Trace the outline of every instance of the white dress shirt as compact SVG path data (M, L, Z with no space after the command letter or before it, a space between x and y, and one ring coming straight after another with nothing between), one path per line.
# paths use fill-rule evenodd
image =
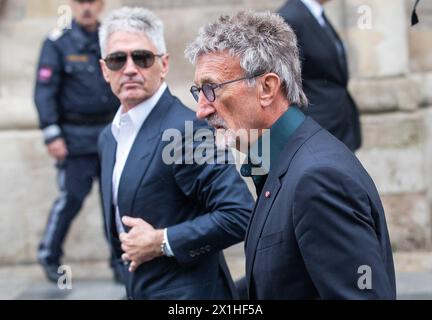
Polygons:
M124 167L137 135L146 119L160 99L168 85L164 82L153 96L139 104L125 113L123 111L123 106L120 106L113 120L111 127L112 133L117 143L116 154L116 159L113 172L112 181L112 198L115 211L115 220L118 234L125 232L121 219L118 204L118 191L120 181ZM173 252L170 250L165 228L164 233L164 238L167 243L168 253Z
M314 0L301 0L303 3L309 10L321 26L325 26L325 21L323 17L323 11L324 11L323 7L318 1Z

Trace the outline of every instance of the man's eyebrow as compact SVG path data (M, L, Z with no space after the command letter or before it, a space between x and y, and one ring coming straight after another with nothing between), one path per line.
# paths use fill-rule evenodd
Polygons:
M198 84L196 80L195 82L194 80L195 84L200 85L207 83L216 83L215 79L211 77L207 76L204 77L200 79L200 83Z

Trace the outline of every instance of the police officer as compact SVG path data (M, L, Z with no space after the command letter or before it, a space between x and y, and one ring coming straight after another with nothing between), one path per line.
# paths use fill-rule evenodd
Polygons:
M104 80L99 65L100 53L98 35L98 18L103 8L103 0L71 0L70 4L74 18L70 29L52 31L43 45L38 66L35 93L35 100L45 143L49 153L56 161L60 194L54 203L48 221L38 252L38 260L44 269L48 279L57 282L59 276L57 272L63 252L62 246L72 221L82 206L84 200L91 190L93 179L99 176L99 163L97 151L97 141L99 133L112 119L119 103ZM119 275L115 271L116 281Z

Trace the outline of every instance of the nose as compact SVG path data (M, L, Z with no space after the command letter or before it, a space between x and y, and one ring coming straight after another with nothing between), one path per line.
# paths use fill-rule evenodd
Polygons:
M201 92L199 96L197 112L196 113L198 119L205 119L216 111L213 105L210 103L208 101Z
M138 71L137 72L137 67L133 61L132 57L129 55L128 55L126 63L124 69L124 74L129 75L135 75Z

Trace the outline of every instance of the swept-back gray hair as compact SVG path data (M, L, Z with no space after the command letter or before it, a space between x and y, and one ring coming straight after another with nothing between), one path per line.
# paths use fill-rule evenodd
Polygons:
M104 19L101 25L99 33L101 52L102 57L106 58L106 47L109 36L113 33L120 31L144 33L153 43L159 52L156 53L159 54L166 53L166 46L164 36L164 26L162 22L154 13L147 9L135 7L134 8L128 7L124 7L113 11Z
M245 76L251 76L266 72L276 73L280 78L287 97L290 102L303 106L307 106L307 99L302 89L301 70L296 36L292 30L279 15L268 12L242 11L233 15L222 15L216 21L202 27L196 39L188 45L185 51L186 58L194 65L198 57L205 54L227 51L231 56L240 58L240 65L245 71ZM252 79L248 84L252 85L256 82Z

